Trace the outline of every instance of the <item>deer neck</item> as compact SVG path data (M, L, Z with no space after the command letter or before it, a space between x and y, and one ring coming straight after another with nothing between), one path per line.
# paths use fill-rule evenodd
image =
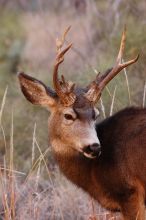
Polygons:
M61 170L67 178L73 182L75 184L87 191L89 191L89 187L92 183L91 182L92 164L92 160L88 159L83 156L78 152L71 147L61 144L55 140L51 144L53 148L54 154L57 161Z
M60 144L56 142L58 141L55 141L51 143L54 151L55 158L57 161L61 170L68 179L79 187L81 188L88 193L95 199L101 203L104 207L111 209L119 209L119 206L115 203L111 204L109 197L104 190L104 187L102 183L102 171L100 165L100 163L98 163L98 160L94 160L86 158L68 146L62 145L64 144L58 145Z
M91 160L82 156L77 152L69 148L69 146L65 146L61 145L62 146L57 145L57 142L52 144L54 151L55 157L58 163L61 170L68 179L88 193L102 205L108 209L113 210L119 210L120 208L119 204L113 200L111 203L110 193L109 195L107 190L107 192L106 192L103 184L104 182L102 176L103 174L100 165L97 160ZM69 149L69 153L68 151L67 149ZM61 148L64 147L63 149Z

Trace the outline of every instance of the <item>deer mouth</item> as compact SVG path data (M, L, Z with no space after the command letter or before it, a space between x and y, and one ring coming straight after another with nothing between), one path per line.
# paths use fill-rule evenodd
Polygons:
M93 145L89 145L85 147L84 147L83 151L82 151L84 156L88 158L93 159L100 156L101 152L101 146L98 144L91 144Z

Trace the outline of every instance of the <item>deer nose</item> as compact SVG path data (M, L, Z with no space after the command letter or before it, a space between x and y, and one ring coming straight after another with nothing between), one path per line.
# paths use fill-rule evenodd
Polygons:
M89 146L91 151L93 151L95 153L99 153L100 149L101 151L101 146L97 143L95 143Z
M83 152L85 156L90 158L94 158L100 155L101 153L101 147L98 143L94 143L91 145L85 146L83 150Z

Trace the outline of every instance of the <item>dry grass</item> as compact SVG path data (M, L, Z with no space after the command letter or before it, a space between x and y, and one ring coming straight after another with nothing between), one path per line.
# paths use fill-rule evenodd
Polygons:
M129 105L131 99L131 104L141 105L141 100L143 97L143 83L145 79L145 50L145 35L143 26L145 18L145 14L140 4L133 6L135 10L129 10L133 2L119 1L118 0L106 2L94 1L86 1L87 4L85 13L78 13L73 5L72 1L62 1L62 5L58 5L58 0L47 2L49 7L44 8L41 0L37 11L26 10L16 16L14 20L10 17L10 22L3 22L1 33L8 33L0 45L4 45L8 42L11 45L18 34L16 30L18 28L19 35L23 31L23 50L20 46L20 59L17 68L41 80L51 87L52 83L52 71L55 54L55 40L69 24L73 25L65 43L73 42L73 49L66 55L64 64L61 66L60 73L64 74L66 78L74 81L79 84L85 86L94 79L98 71L104 72L105 70L113 65L118 51L123 24L127 23L127 41L124 59L128 54L128 58L133 58L138 53L138 49L142 48L143 54L137 64L134 65L128 69L128 74L129 82L125 79L123 72L110 83L103 93L101 105L100 109L103 110L103 117L110 115L111 104L115 86L117 85L116 96L115 96L113 112L114 112ZM8 66L6 70L0 68L0 94L1 98L7 83L9 87L6 105L3 117L5 136L5 142L3 138L3 132L1 129L0 144L0 150L5 151L4 145L9 143L10 123L10 106L14 107L14 140L15 148L16 168L19 167L25 171L29 170L31 163L31 154L32 136L34 123L37 123L37 135L39 144L44 151L47 147L48 138L47 133L47 121L48 113L38 107L34 107L27 103L20 91L16 75L12 73ZM138 23L140 18L134 14L140 11L140 17L143 15L143 19L140 20L140 26ZM9 25L13 31L6 31L7 23L11 23ZM17 20L19 20L20 29L15 25ZM37 149L36 156L40 153ZM135 25L138 29L135 33ZM20 36L17 40L21 42ZM7 58L4 62L8 64ZM11 56L8 61L12 61ZM50 153L49 160L52 157ZM0 67L3 66L0 62ZM13 36L12 40L10 35Z
M46 152L42 153L38 145L37 145L36 136L34 141L38 147L40 152L40 156L36 159L30 171L27 175L18 171L14 170L13 155L13 121L12 123L11 138L10 161L10 165L5 164L0 170L0 186L1 191L0 195L2 203L1 202L0 215L1 219L9 220L14 219L22 220L26 219L31 220L36 219L40 220L51 219L92 219L101 216L105 218L108 213L102 209L94 202L88 196L65 179L59 174L58 168L54 167L53 173L50 171L46 165ZM46 172L47 174L46 180L44 179L42 173ZM34 149L33 152L34 155Z

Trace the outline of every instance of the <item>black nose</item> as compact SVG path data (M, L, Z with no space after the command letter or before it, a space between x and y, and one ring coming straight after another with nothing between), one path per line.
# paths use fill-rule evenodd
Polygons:
M95 156L95 157L100 155L101 151L101 147L98 143L94 143L94 144L86 146L85 148L84 146L83 152L90 155Z
M90 145L91 152L92 151L95 153L99 153L99 152L101 148L101 146L97 143L93 143L95 144Z

